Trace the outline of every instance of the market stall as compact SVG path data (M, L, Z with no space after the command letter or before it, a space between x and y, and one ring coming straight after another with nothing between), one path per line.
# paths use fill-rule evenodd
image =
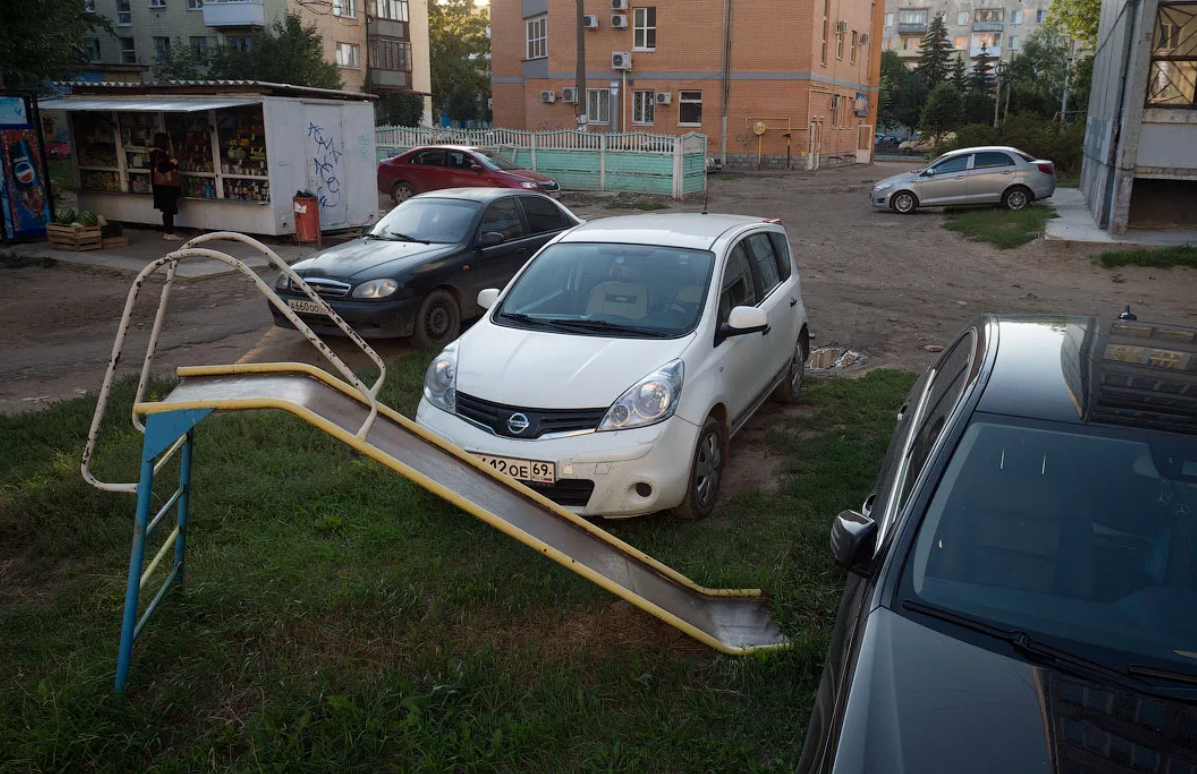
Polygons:
M319 202L322 230L358 227L373 222L377 214L374 113L371 95L252 82L185 82L160 85L70 83L71 95L40 102L42 111L65 114L73 149L72 162L79 209L99 213L111 221L158 224L162 218L152 205L150 154L156 133L167 133L172 155L178 160L182 189L177 226L276 235L294 233L292 197L297 191L311 191Z

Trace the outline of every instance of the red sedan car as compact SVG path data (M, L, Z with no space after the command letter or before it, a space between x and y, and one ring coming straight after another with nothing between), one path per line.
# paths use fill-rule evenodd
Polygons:
M491 187L533 190L555 197L559 195L560 187L555 180L539 173L519 167L499 153L482 148L458 146L424 146L380 162L377 174L378 191L390 194L398 205L414 195L441 189L471 187Z

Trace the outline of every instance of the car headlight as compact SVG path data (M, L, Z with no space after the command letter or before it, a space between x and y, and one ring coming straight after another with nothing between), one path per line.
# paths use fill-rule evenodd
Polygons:
M895 186L895 182L885 182L875 186L874 190L879 192L887 190Z
M609 408L598 427L598 431L610 431L642 427L662 422L673 415L679 402L683 383L684 368L682 360L675 360L638 382L629 389Z
M285 273L280 273L276 279L274 285L275 289L280 290L288 290L290 287L290 281L289 276Z
M455 413L456 398L457 344L453 343L446 347L430 364L426 372L424 386L424 397L434 406L450 413Z
M534 190L540 188L540 184L535 182L529 181L525 181L520 183L521 188Z
M357 286L352 293L352 298L367 299L375 299L384 298L393 294L398 288L398 283L392 279L380 279L368 281Z

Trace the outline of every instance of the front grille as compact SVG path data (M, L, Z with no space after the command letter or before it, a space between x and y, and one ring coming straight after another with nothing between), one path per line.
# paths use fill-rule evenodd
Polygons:
M456 411L459 416L483 426L500 436L515 438L538 438L544 435L596 430L607 409L542 409L522 408L495 403L458 392L456 400ZM509 419L516 414L525 416L529 425L521 432L513 432Z
M562 479L553 484L530 482L522 482L526 486L562 506L585 507L593 493L595 486L593 481L585 479Z
M555 191L559 189L559 184L553 181L541 183L542 190L549 191Z
M347 283L329 279L304 277L302 278L319 296L338 298L346 296L349 292L352 286ZM293 288L298 292L302 292L297 288Z

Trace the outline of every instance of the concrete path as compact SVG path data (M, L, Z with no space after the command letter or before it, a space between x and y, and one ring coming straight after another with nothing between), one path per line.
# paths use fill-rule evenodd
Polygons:
M1058 188L1049 202L1057 210L1058 218L1047 221L1046 241L1073 243L1123 245L1133 245L1143 247L1163 247L1187 244L1197 244L1197 231L1165 230L1161 231L1133 229L1121 236L1113 236L1095 223L1086 205L1082 192L1076 188Z

